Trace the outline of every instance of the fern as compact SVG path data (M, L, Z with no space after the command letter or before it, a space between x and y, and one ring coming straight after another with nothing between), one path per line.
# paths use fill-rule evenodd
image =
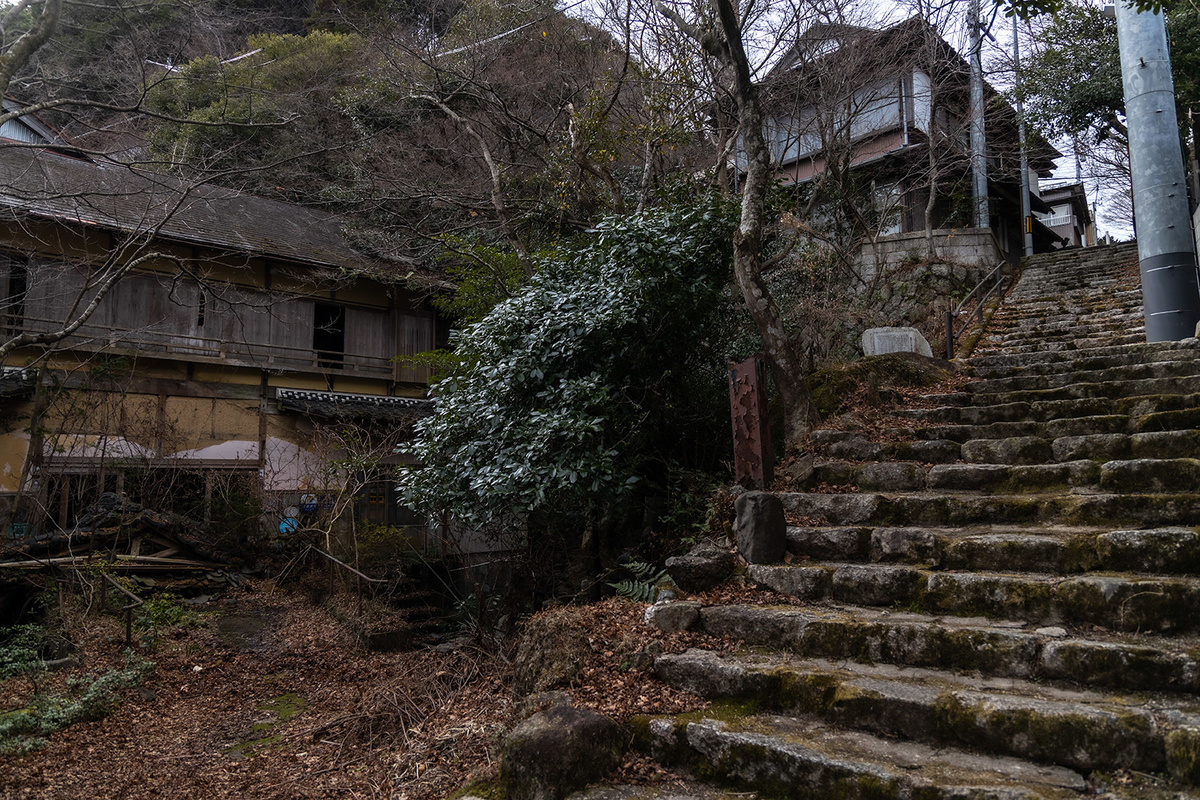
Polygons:
M674 583L665 569L656 570L654 565L639 561L630 561L623 564L624 568L630 572L633 577L616 583L609 583L619 596L638 602L652 602L660 586L665 584L673 587Z

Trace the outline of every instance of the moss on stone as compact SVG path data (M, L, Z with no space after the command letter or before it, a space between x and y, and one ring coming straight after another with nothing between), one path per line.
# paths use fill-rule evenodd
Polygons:
M809 377L808 383L814 404L821 415L828 416L847 410L847 406L857 395L859 390L871 385L878 389L905 387L929 387L941 382L956 374L952 362L911 353L892 353L864 358L858 361L840 364L818 370Z
M1169 732L1165 738L1167 769L1174 778L1190 785L1200 785L1200 730L1183 728Z

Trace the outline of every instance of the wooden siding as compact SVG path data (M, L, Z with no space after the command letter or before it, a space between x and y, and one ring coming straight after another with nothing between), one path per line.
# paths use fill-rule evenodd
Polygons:
M319 359L313 350L315 299L219 284L203 288L194 282L164 274L140 273L125 276L102 302L94 315L65 344L85 349L130 348L141 354L219 362L263 368L341 373L345 375L415 382L427 381L429 370L400 367L394 357L431 350L434 346L434 318L431 312L390 310L345 306L345 359ZM24 330L56 331L70 315L80 297L79 309L95 291L86 284L97 280L82 267L35 260L29 264L22 325ZM9 261L0 258L0 292L8 289ZM9 314L0 323L17 322Z

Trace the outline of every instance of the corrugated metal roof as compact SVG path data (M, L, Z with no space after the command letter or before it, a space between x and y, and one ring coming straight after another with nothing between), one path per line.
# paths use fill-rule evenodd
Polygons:
M156 236L180 242L315 265L368 273L374 276L402 278L415 268L412 264L386 260L360 253L346 242L338 215L203 183L192 184L178 178L148 172L117 163L86 160L36 148L10 146L0 148L0 208L13 217L30 215L135 234L157 230Z

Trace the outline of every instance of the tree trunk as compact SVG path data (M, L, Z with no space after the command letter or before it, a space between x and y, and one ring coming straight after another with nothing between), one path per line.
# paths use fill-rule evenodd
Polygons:
M784 448L786 452L799 445L810 432L815 416L801 363L784 328L783 317L762 275L762 246L766 193L772 177L770 159L763 133L762 110L750 75L748 60L742 45L737 14L730 0L716 0L727 48L727 54L735 76L734 92L739 114L739 131L747 161L742 196L741 219L734 237L734 264L735 276L750 314L761 335L767 361L779 392L784 414Z

